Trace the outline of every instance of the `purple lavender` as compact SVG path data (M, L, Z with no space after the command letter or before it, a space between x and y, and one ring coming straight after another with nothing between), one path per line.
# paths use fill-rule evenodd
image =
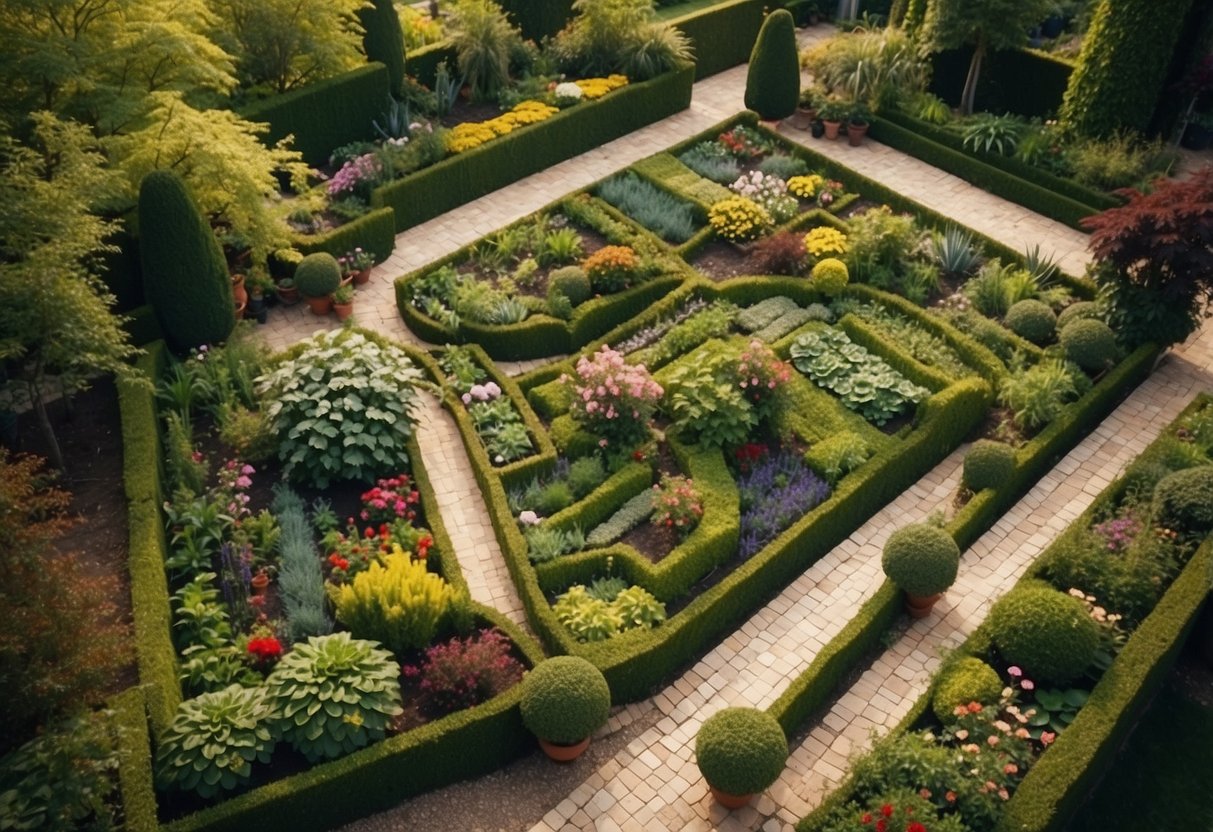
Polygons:
M788 450L781 450L754 464L748 475L743 473L738 482L741 500L740 554L743 559L749 558L810 510L829 497L830 491L828 484L805 465L799 454Z

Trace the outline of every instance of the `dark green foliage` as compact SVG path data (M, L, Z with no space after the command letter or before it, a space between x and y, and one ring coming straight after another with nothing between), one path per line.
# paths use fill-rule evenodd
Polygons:
M1069 324L1078 320L1098 318L1099 312L1097 304L1092 301L1079 301L1069 305L1057 315L1057 327L1059 331L1064 330Z
M1036 299L1027 299L1016 302L1006 313L1005 320L1007 327L1021 337L1038 345L1043 345L1052 341L1056 332L1056 316L1048 305Z
M1164 554L1157 545L1141 541L1128 552L1110 556L1105 540L1089 534L1070 535L1058 541L1043 562L1043 574L1056 586L1075 587L1095 596L1099 604L1108 610L1123 615L1127 622L1138 622L1154 605L1159 597L1168 566L1159 555Z
M219 244L179 176L171 171L153 171L146 176L140 186L139 207L140 247L145 295L154 310L161 329L172 347L180 351L225 340L235 324L231 282Z
M763 791L775 782L782 771L788 756L788 744L782 728L774 717L764 711L743 707L731 707L718 711L705 721L697 734L695 747L697 764L709 784L723 792L734 795L745 795Z
M956 706L975 701L985 705L996 704L999 700L1003 686L1002 681L994 669L980 659L965 656L941 672L932 700L932 708L939 721L946 723L954 718L953 710Z
M1101 321L1092 319L1081 319L1073 321L1061 331L1060 340L1068 360L1072 361L1084 370L1090 372L1099 372L1114 363L1119 353L1114 334L1110 328Z
M359 10L358 15L364 29L363 44L368 62L380 62L386 67L392 94L398 98L403 95L405 76L405 46L398 13L393 0L371 0L370 4Z
M1061 687L1081 676L1093 661L1100 642L1098 625L1091 619L1081 601L1049 586L1038 583L1030 583L1018 587L998 601L991 610L988 621L992 639L1004 660L1022 667L1025 674L1039 686Z
M1173 472L1161 480L1154 490L1154 522L1163 527L1195 535L1203 535L1213 529L1213 465L1203 465Z
M764 22L751 55L746 83L745 106L758 113L762 119L773 120L785 118L795 111L799 98L800 69L795 37L795 28L791 14L782 8L771 13Z
M557 293L566 297L574 308L586 301L592 296L592 290L589 279L584 270L578 266L566 266L552 272L549 276L549 294Z
M580 458L570 465L567 480L574 496L578 499L583 498L605 481L606 477L606 471L601 460L597 456Z
M574 496L570 485L563 481L554 481L545 486L540 492L535 504L536 511L542 516L550 516L574 503Z
M395 214L387 207L367 212L357 219L317 235L296 236L294 245L303 255L323 251L338 257L359 246L373 254L376 264L385 261L393 251L395 240Z
M332 294L339 286L341 279L341 269L334 256L326 252L319 252L305 256L297 267L294 278L297 288L306 297L321 298Z
M563 28L571 17L573 4L572 0L545 0L538 2L531 0L500 0L499 4L507 13L515 25L521 30L523 37L533 40L538 43L541 39L554 35Z
M1067 60L1039 50L1021 49L1008 49L986 54L976 92L976 110L1001 114L1007 112L1026 117L1051 118L1059 108L1073 69L1073 64ZM958 103L973 50L971 46L934 53L930 59L931 69L929 91L948 102Z
M611 692L600 670L585 659L577 656L556 656L538 665L524 678L520 705L523 723L537 736L554 743L576 743L589 736L607 721L611 700Z
M294 91L272 97L243 108L239 114L250 121L268 123L271 130L260 139L270 147L289 135L294 137L292 147L301 153L305 162L314 165L325 164L333 149L354 141L370 139L374 136L372 122L380 117L391 92L391 77L387 68L378 62L338 76L311 84Z
M920 523L903 527L892 533L885 544L882 554L882 566L887 576L900 588L909 594L922 597L928 597L944 591L956 580L961 550L948 532L935 526Z
M1103 137L1122 127L1143 131L1147 128L1156 107L1191 0L1105 0L1097 5L1093 19L1083 41L1083 47L1064 98L1061 114L1062 124L1081 135Z
M671 20L673 24L689 38L694 52L696 65L696 81L747 61L763 21L764 3L760 0L728 0Z
M600 186L598 192L601 198L666 240L675 243L683 243L696 232L692 206L640 179L633 173L627 172L607 180Z
M982 439L974 443L963 459L963 480L966 487L975 492L988 488L996 488L1008 482L1015 468L1015 452L1013 448L1003 443Z

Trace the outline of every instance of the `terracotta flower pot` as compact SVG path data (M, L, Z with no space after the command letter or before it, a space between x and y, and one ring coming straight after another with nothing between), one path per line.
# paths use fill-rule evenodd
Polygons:
M350 303L342 304L334 302L332 307L339 321L344 321L352 315L354 306L352 300Z
M373 268L369 267L352 273L353 281L354 285L361 285L365 284L370 280L372 269Z
M579 742L571 745L555 744L538 737L539 745L549 758L558 762L570 762L576 759L587 749L591 739L587 737Z
M848 122L847 129L848 142L850 146L859 147L863 142L863 138L867 133L869 126L867 122L862 121L860 122Z
M810 107L798 107L796 112L791 118L791 126L797 129L804 131L808 131L815 120L817 113L816 108Z
M916 596L906 592L905 597L906 608L911 618L917 619L921 619L926 617L930 614L935 603L941 598L943 593L939 593L929 596Z
M332 307L332 301L331 296L325 296L321 297L307 297L305 298L313 314L324 316L328 314Z
M244 284L246 277L242 274L235 274L231 276L233 298L237 306L241 306L247 303L249 296Z
M709 789L715 800L727 809L731 810L743 808L750 803L754 795L750 794L737 795L722 791L709 784Z
M842 124L840 121L829 121L823 119L823 122L825 130L825 138L831 140L835 140L838 138Z
M269 576L263 573L258 573L251 578L250 583L251 590L254 597L263 596L266 594L269 582Z
M296 286L285 287L280 284L277 288L277 295L280 301L285 305L292 305L296 303L300 300L300 294Z

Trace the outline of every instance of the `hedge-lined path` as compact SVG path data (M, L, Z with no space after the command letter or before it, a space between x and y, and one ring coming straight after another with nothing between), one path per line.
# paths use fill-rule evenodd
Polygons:
M426 394L419 397L417 438L423 460L433 486L440 513L450 537L455 556L467 580L472 599L497 610L530 632L523 605L506 567L478 484L475 479L465 446L452 418L443 410L435 397Z

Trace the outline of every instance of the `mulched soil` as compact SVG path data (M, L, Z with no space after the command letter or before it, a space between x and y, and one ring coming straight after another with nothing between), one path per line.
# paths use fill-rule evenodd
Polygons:
M561 267L540 267L525 284L517 283L514 288L517 294L531 296L543 299L547 298L547 289L549 274ZM510 266L499 272L483 269L473 257L460 264L456 270L461 274L474 276L482 281L486 281L496 286L502 278L512 278L514 267ZM571 223L567 226L577 231L581 238L583 257L588 256L609 244L605 237L595 231Z
M719 282L751 273L747 254L735 245L715 239L701 248L690 262L692 266L713 281Z

